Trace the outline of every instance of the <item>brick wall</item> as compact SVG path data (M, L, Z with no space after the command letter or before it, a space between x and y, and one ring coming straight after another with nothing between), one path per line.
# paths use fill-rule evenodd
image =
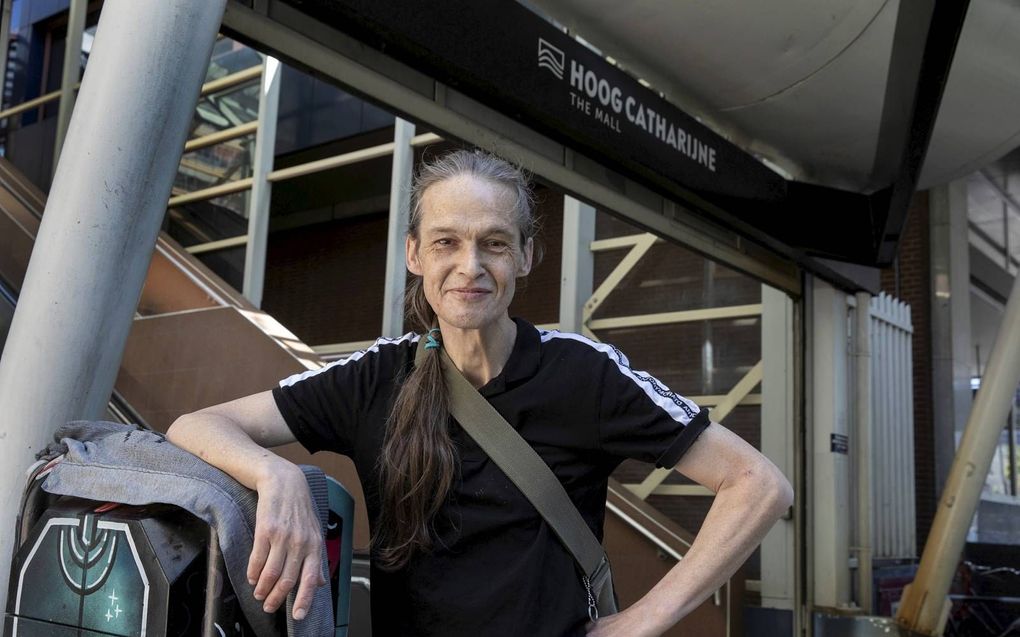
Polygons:
M918 547L922 546L931 526L936 506L935 492L933 420L932 407L932 356L930 294L929 198L927 191L917 193L912 200L905 229L900 243L896 266L884 269L881 274L882 290L903 300L911 306L913 329L913 387L915 450L915 480Z
M386 255L387 212L381 212L351 219L337 220L271 233L268 240L266 274L262 307L305 342L312 345L377 339L381 331Z

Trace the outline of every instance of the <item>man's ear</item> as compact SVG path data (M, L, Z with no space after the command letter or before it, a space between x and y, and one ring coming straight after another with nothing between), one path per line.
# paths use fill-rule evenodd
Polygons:
M405 260L408 271L417 276L422 276L423 272L418 255L418 240L409 234L405 241Z
M517 276L522 277L527 276L530 272L533 263L534 243L533 238L528 238L524 245L522 259L518 267Z

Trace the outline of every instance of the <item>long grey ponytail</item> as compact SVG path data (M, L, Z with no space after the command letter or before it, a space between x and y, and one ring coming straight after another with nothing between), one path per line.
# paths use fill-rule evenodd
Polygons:
M379 462L381 513L373 538L376 564L385 569L394 570L405 566L418 550L431 550L434 540L434 519L446 500L458 472L458 459L450 433L449 400L442 373L438 350L432 350L422 365L415 368L405 379L397 396L387 426ZM514 196L514 215L519 229L522 246L537 233L532 192L525 174L507 161L478 150L459 150L420 165L412 190L409 235L417 239L423 214L422 199L427 188L442 181L466 174L483 178L506 187ZM426 298L421 277L415 277L409 284L406 295L406 305L409 322L422 334L437 326L436 315Z

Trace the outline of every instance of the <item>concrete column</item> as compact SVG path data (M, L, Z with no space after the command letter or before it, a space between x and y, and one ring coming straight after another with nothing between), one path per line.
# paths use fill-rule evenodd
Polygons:
M761 450L795 485L794 378L794 309L792 300L783 292L763 284L761 337L763 366L761 421ZM792 517L782 519L771 529L762 542L761 555L761 602L763 607L794 610L796 590L795 551L795 523Z
M252 159L253 186L250 194L248 228L243 285L243 294L255 307L261 307L263 293L272 186L266 177L273 169L277 120L281 75L281 66L279 61L269 56L264 56L259 105L257 121L258 125Z
M963 430L971 405L970 373L969 364L971 353L969 245L966 182L961 180L930 189L930 226L932 361L932 400L935 476L936 491L941 494L956 450L956 436Z
M398 117L395 122L393 159L391 177L389 221L387 239L387 250L382 335L391 338L400 337L404 332L404 299L407 273L405 261L405 239L408 228L410 213L410 194L413 178L413 147L410 142L415 135L415 125Z
M0 403L3 407L4 426L0 444L0 576L0 607L5 607L14 524L24 483L24 471L60 424L75 418L101 418L112 389L169 195L226 0L106 0L90 60L71 122L0 365Z
M595 237L596 211L593 207L564 194L563 212L564 216L563 225L561 271L560 310L560 330L581 333L583 326L583 307L591 296L593 289L593 269L594 257L589 246Z
M848 365L848 307L846 293L817 278L812 278L811 330L809 334L811 353L811 374L808 379L812 393L808 427L811 431L811 513L809 535L813 550L813 601L816 608L846 608L850 601L849 542L850 512L849 457L847 451L849 434Z
M88 0L70 0L68 23L65 45L58 113L53 166L54 174L70 121L75 102L75 87L81 74L81 49L86 18Z

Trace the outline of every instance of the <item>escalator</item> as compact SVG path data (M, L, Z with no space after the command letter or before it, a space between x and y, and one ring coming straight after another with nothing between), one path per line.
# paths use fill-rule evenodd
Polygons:
M108 416L114 420L137 422L162 432L181 414L265 390L286 376L322 366L325 362L274 318L252 306L243 296L206 267L166 233L159 235L120 367ZM624 608L634 602L655 583L687 552L692 536L614 480L610 486L604 541L614 566L617 593ZM45 204L45 195L25 179L8 160L0 158L0 344L6 335ZM739 572L722 589L667 634L742 635L743 577ZM362 491L352 461L342 456L324 452L311 456L295 443L275 450L292 461L317 465L344 484L357 500L354 539L355 552L367 553L369 536ZM358 636L359 605L367 612L367 561L357 559L350 634Z

